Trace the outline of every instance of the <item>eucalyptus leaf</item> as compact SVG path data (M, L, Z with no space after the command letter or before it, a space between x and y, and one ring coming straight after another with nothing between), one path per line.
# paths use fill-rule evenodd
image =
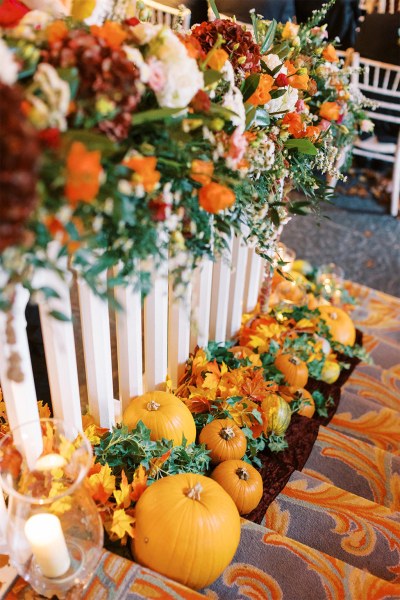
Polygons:
M265 53L272 45L276 30L277 24L277 20L273 19L270 24L267 30L265 37L261 46L260 51L261 55L265 54Z
M185 113L187 109L183 108L157 108L134 114L131 120L132 125L141 125L152 122L158 121L162 121L175 116L179 115L179 113Z

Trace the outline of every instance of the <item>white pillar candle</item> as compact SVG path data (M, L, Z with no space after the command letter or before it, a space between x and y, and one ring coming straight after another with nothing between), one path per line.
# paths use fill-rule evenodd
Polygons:
M70 566L70 557L59 519L57 516L47 513L42 513L34 515L28 519L25 525L25 534L31 547L32 552L39 568L44 576L50 578L55 578L60 577L66 573Z
M35 470L40 471L49 471L56 468L60 468L64 467L67 463L64 457L59 454L51 453L40 457L37 461L35 466Z

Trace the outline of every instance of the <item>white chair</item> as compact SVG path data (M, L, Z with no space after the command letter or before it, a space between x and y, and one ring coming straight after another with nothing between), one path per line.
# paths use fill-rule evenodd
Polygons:
M354 53L353 60L354 73L353 82L367 98L371 96L379 102L378 108L374 111L367 111L367 115L371 120L391 123L399 126L399 130L396 143L382 143L375 137L370 140L356 142L353 150L354 154L391 163L393 164L392 188L391 197L391 215L397 216L399 208L400 180L400 67L393 65L359 57L359 53Z
M142 0L143 4L152 11L150 21L154 24L162 24L172 28L173 29L177 29L190 30L191 11L182 5L178 8L171 7L152 0Z

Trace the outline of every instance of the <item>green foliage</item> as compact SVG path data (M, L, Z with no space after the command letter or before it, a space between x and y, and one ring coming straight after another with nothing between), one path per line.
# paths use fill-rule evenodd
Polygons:
M101 438L99 445L94 448L96 461L102 465L108 464L114 474L119 478L123 469L129 482L132 481L135 470L142 464L147 470L151 468L151 461L162 457L166 452L171 451L167 459L157 471L156 478L179 473L190 472L204 474L208 471L210 460L205 445L189 444L183 439L182 445L174 447L171 440L151 441L150 436L150 430L140 421L134 430L129 430L127 426L115 427Z
M321 417L328 417L328 412L327 408L335 403L331 395L326 398L322 392L317 390L311 393L314 400L317 414Z

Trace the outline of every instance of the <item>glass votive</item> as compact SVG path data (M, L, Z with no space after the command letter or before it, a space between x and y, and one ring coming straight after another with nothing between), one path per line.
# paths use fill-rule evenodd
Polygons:
M277 246L275 260L277 264L282 272L290 272L292 268L294 262L296 258L296 254L294 250L288 247L280 241ZM280 265L278 264L282 262L286 264Z
M11 562L21 577L28 581L34 590L46 597L65 598L67 592L73 593L74 589L81 591L92 576L100 559L103 545L103 527L95 504L84 481L92 462L92 448L86 437L60 420L42 419L40 423L43 452L35 461L22 455L20 449L28 447L20 442L32 431L30 423L23 425L4 437L0 444L0 475L2 487L8 495L8 518L6 531L8 550Z
M274 297L275 305L303 305L306 300L306 290L302 285L295 282L294 281L284 280L277 285L274 291L275 296Z
M336 293L342 285L344 278L344 272L342 268L334 263L330 263L322 265L318 268L316 278L322 294L327 299L334 298Z

